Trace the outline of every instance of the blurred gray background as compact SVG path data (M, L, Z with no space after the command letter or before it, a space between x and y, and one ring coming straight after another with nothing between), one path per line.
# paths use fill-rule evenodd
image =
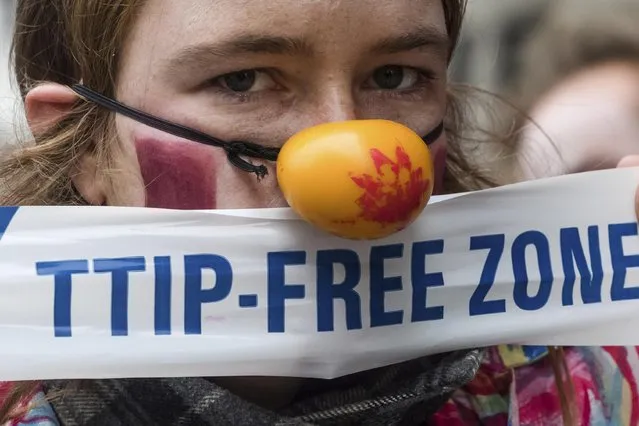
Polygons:
M0 0L0 142L6 141L13 133L15 118L16 104L16 100L10 78L9 57L10 44L13 21L13 0Z

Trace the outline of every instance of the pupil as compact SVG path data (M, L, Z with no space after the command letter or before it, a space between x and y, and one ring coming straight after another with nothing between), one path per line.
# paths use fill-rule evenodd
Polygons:
M388 66L377 69L374 73L373 78L375 82L380 88L385 89L395 89L400 86L403 80L404 75L403 68L399 66Z
M254 84L256 79L256 75L254 71L248 70L233 73L223 77L224 78L224 82L228 89L235 92L245 92L251 89Z

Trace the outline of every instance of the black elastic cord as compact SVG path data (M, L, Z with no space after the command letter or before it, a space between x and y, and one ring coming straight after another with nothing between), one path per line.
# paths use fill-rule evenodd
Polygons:
M123 104L98 93L82 85L73 85L72 89L83 98L112 112L117 113L132 119L140 123L175 136L211 146L223 148L227 153L228 160L235 166L247 172L254 173L261 179L269 173L265 165L255 165L244 159L243 156L258 158L272 161L276 161L280 148L266 147L254 143L237 141L227 142L193 129L158 118Z
M438 126L425 136L421 139L428 145L430 145L435 142L440 138L443 133L444 129L444 123L442 120Z
M175 136L211 146L223 148L226 152L230 163L244 171L256 174L259 180L269 174L266 166L253 164L243 157L250 157L273 161L277 160L280 148L263 146L255 143L240 141L227 142L190 128L161 119L125 105L117 101L107 97L81 84L76 84L71 87L80 97L112 112L123 115L140 123ZM444 126L443 122L423 138L424 142L429 145L436 141L443 133Z

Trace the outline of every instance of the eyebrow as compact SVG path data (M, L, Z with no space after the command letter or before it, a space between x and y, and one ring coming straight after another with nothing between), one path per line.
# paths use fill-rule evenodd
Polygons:
M277 36L265 34L245 34L222 42L198 44L184 48L174 57L168 63L169 70L178 72L192 66L207 66L213 61L245 54L266 54L310 57L315 53L312 45L306 40L301 38ZM448 53L450 42L447 34L433 27L418 27L408 32L386 38L373 45L371 52L391 54L423 48L431 48Z
M405 33L395 36L390 36L375 44L372 50L377 53L385 53L389 54L402 52L425 48L431 48L448 53L450 46L450 40L446 32L444 32L434 27L426 26L422 26Z
M208 66L213 61L245 54L266 54L296 56L311 56L313 52L312 46L306 41L300 38L253 34L247 34L224 41L213 43L204 43L186 47L170 60L168 66L170 70L181 70L196 65Z

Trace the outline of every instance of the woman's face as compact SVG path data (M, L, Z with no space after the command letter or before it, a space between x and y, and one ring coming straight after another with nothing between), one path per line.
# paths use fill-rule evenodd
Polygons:
M449 48L441 0L271 0L147 0L124 47L118 77L117 98L124 103L154 115L197 129L224 140L243 140L279 147L296 132L319 123L355 119L382 118L397 121L424 135L437 126L444 116L446 104L446 73ZM255 177L230 165L223 150L185 141L119 116L116 121L118 136L124 149L118 159L118 167L134 171L115 186L128 189L106 199L108 204L190 209L274 207L286 205L277 187L274 164L267 164L270 174L259 183ZM445 161L445 135L432 148L439 178Z

